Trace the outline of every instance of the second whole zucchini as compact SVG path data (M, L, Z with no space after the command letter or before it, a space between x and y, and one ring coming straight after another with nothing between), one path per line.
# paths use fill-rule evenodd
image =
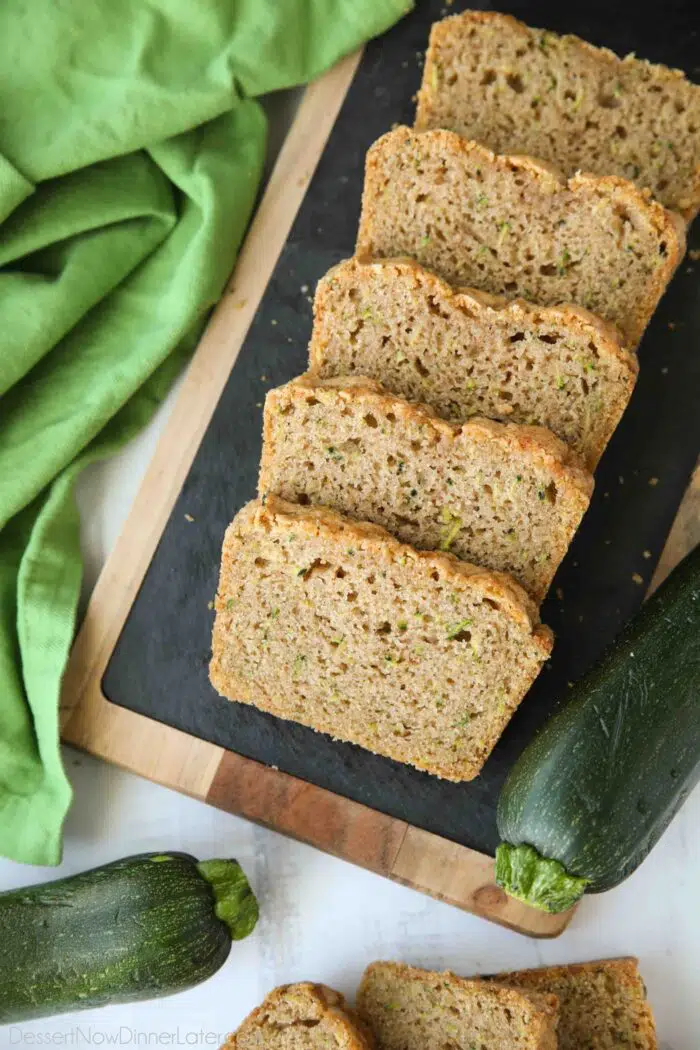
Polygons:
M699 546L685 558L627 626L592 671L577 683L565 706L549 720L516 762L500 793L497 818L502 841L496 854L496 880L508 894L544 911L559 912L569 908L586 892L602 892L619 884L635 870L651 850L700 777L700 550Z
M62 1012L158 997L187 989L212 976L226 961L233 941L249 935L258 918L257 902L239 864L231 860L198 861L183 853L137 855L61 880L0 894L0 1025Z

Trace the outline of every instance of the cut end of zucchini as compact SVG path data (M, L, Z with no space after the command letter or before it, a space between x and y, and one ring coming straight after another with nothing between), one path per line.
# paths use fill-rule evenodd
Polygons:
M510 896L530 906L549 913L558 913L568 910L581 898L589 884L589 880L569 875L560 862L542 857L534 847L525 844L514 846L508 843L501 843L496 852L496 882Z
M239 940L248 936L256 926L259 914L257 900L243 871L236 860L213 859L199 862L197 868L202 877L211 885L215 899L215 915L225 923L233 940Z

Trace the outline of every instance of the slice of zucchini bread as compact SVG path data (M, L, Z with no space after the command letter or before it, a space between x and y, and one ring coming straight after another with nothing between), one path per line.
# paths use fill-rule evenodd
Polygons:
M303 982L280 987L272 991L227 1040L221 1050L333 1050L375 1050L376 1044L369 1029L349 1007L343 996L324 985Z
M326 509L299 506L271 497L245 506L228 528L223 547L210 670L211 684L222 695L454 781L474 778L551 650L552 632L539 624L536 606L510 577L476 568L447 554L420 552L400 543L378 526L352 521Z
M314 303L314 323L309 355L309 369L322 377L358 374L374 378L398 395L428 404L446 419L461 423L475 414L509 422L544 425L579 453L593 471L631 396L638 374L637 356L622 348L618 330L577 306L536 307L520 299L512 301L472 289L452 289L447 283L409 259L362 261L354 258L338 264L319 282Z
M381 137L368 151L357 255L388 258L407 254L451 283L547 305L575 302L618 326L628 347L636 346L685 249L683 220L620 177L579 174L568 180L557 170L529 157L501 156L448 130L416 131L401 126Z
M646 991L635 958L620 958L577 964L556 966L497 975L494 980L523 989L555 994L559 1000L559 1019L558 1030L559 1050L656 1050L657 1044L653 1014L646 998Z
M520 991L486 981L464 979L449 972L438 973L391 962L378 962L369 966L364 974L358 994L357 1008L360 1015L373 1031L380 1050L443 1050L447 1048L479 1048L483 1050L556 1050L557 1001L555 996Z
M561 36L529 27L507 14L470 10L433 24L418 101L416 128L447 128L480 142L498 153L532 155L553 163L570 176L579 170L601 175L618 175L650 189L659 202L691 221L700 207L700 86L689 82L682 72L646 62L628 54L623 60L606 48L598 48L572 35Z
M425 406L400 399L369 378L353 377L323 380L304 375L267 394L264 416L264 441L259 482L259 495L274 494L301 504L326 505L350 517L379 524L403 542L421 549L447 551L483 567L510 573L538 602L543 598L587 508L593 486L593 479L566 445L545 429L476 418L462 425L446 422Z

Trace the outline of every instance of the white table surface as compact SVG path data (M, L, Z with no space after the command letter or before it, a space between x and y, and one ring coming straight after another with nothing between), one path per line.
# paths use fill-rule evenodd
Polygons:
M365 964L382 957L468 974L630 954L638 955L656 1017L662 1050L699 1050L700 1034L700 791L695 792L651 856L625 884L608 894L584 899L566 934L551 942L527 939L287 839L108 766L67 748L64 755L76 798L67 822L64 861L59 869L35 869L0 860L0 890L55 878L141 851L179 849L199 857L234 856L241 861L259 897L262 918L253 936L234 946L226 964L210 981L178 996L136 1005L118 1006L0 1028L0 1050L14 1046L217 1046L275 984L302 979L322 980L352 997ZM124 519L173 401L175 391L146 432L109 463L90 468L79 485L87 595ZM282 99L276 129L288 119L289 105Z

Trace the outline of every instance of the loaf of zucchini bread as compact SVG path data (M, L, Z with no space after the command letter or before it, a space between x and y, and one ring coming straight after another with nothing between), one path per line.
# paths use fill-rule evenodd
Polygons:
M443 1050L447 1048L475 1048L493 1050L557 1050L557 1000L555 996L515 989L479 980L464 979L449 972L438 973L391 962L380 962L370 965L364 973L358 995L357 1007L360 1015L373 1031L380 1050Z
M646 991L635 958L620 958L584 963L554 966L497 975L493 980L526 990L555 994L559 1000L558 1043L560 1050L656 1050L657 1044L653 1014L646 997Z
M402 541L421 549L447 551L483 567L510 573L538 602L543 598L587 508L593 485L592 477L566 445L545 429L476 418L461 425L441 420L430 408L395 397L375 381L358 376L325 380L306 375L268 393L265 404L264 439L259 482L260 495L271 493L301 504L326 505L350 517L379 524Z
M349 1007L343 996L324 985L303 982L280 987L272 991L227 1040L221 1050L332 1050L375 1050L375 1042L369 1029Z
M623 60L608 49L596 47L572 35L561 36L527 26L509 15L482 11L466 11L436 23L432 29L418 101L416 128L448 128L503 154L529 154L555 164L569 176L579 171L621 176L649 189L663 205L682 214L689 223L700 209L700 86L689 82L682 72L647 62L628 54Z
M401 126L380 138L368 151L357 255L383 258L408 255L455 285L466 285L511 298L521 297L541 305L575 303L617 325L628 347L636 347L685 249L684 221L626 180L578 173L568 180L557 170L529 157L501 156L448 130L416 131Z
M552 633L540 624L536 606L510 577L461 562L449 554L415 551L376 526L351 520L324 508L296 506L272 496L245 506L229 527L224 540L209 677L218 693L456 782L476 776L513 713L551 651Z
M632 394L638 373L637 356L623 348L618 330L577 305L538 307L519 299L513 301L468 288L455 289L408 258L370 261L353 258L337 265L319 282L314 302L314 323L309 352L309 369L323 378L355 374L374 378L397 395L429 405L446 419L460 423L475 415L506 421L545 426L582 456L593 471Z

